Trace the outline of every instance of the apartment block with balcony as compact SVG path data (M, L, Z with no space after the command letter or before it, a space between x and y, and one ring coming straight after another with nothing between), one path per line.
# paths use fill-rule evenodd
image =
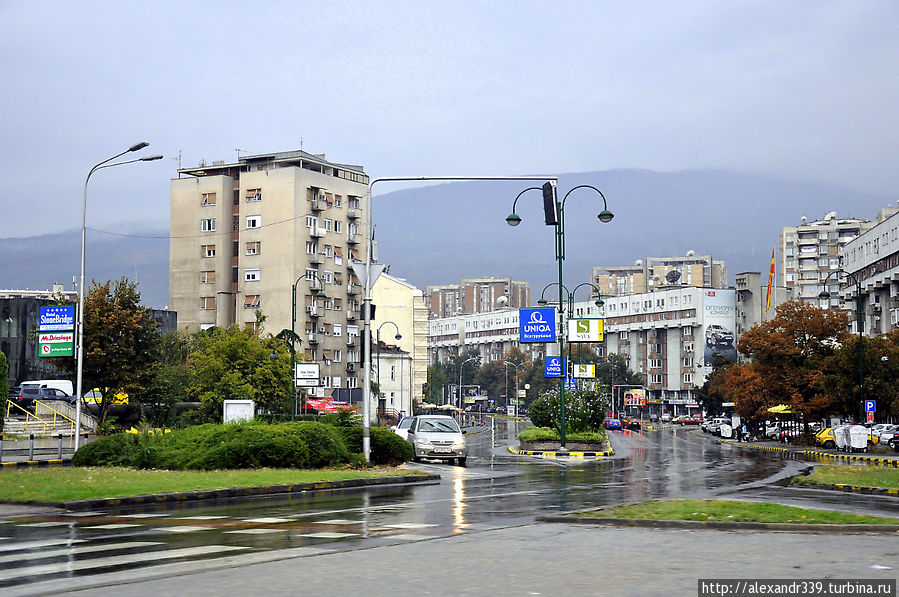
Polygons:
M524 308L530 304L530 288L527 282L513 280L509 278L489 278L463 279L456 285L428 286L426 291L429 309L432 317L449 317L462 314L486 313L507 307Z
M839 306L849 311L852 333L857 334L857 290L855 279L860 283L862 298L862 333L870 337L899 329L899 208L887 207L880 211L875 225L844 245L840 251L841 268L850 275L834 274L828 283L832 306Z
M361 324L357 319L362 300L362 288L350 265L365 258L368 177L360 166L332 163L323 156L300 151L241 156L236 162L218 161L178 170L178 178L171 180L170 307L178 312L178 327L197 330L217 326L257 327L257 313L265 313L265 331L275 334L291 327L293 286L296 282L296 317L294 328L302 342L297 349L306 359L322 362L322 386L314 394L330 395L333 388L361 387L361 374L347 369L348 362L359 363L358 337Z
M647 257L636 261L633 265L621 266L597 266L593 268L591 280L604 296L617 296L644 293L676 286L687 286L713 288L728 288L728 272L724 261L714 259L712 255L697 255L692 250L683 256L659 257Z
M780 265L779 274L781 285L793 289L793 298L811 303L821 307L835 306L839 305L839 294L833 293L830 301L819 298L819 294L824 288L824 281L830 273L840 269L840 249L876 224L868 220L853 218L839 219L836 212L830 212L822 219L809 222L804 215L799 226L784 226L780 236Z

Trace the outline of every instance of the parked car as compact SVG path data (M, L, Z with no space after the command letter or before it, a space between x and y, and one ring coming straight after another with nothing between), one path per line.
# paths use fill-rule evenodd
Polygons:
M712 324L707 327L705 334L707 346L714 346L722 344L732 345L734 341L734 333L720 325Z
M702 430L712 434L717 434L719 428L721 424L729 424L732 419L725 417L715 417L705 420L701 425Z
M692 415L692 416L694 420L695 420L697 425L701 425L702 424L704 420L704 416L701 414L696 414Z
M407 439L407 433L410 426L412 422L412 417L403 417L398 423L397 425L391 427L392 431L405 440Z
M76 402L76 398L56 388L52 388L23 385L17 396L14 397L14 402L20 407L30 411L34 411L35 401L47 402L54 401L62 401L73 406Z
M701 421L689 415L681 415L672 420L673 424L686 425L698 425Z
M413 461L417 462L425 458L451 461L455 461L460 465L465 465L467 458L467 448L464 433L454 418L446 415L417 415L412 417L407 432L407 440L413 445L414 451Z
M670 422L672 418L671 414L669 413L662 413L660 418L661 422Z
M889 439L887 443L888 443L889 447L890 447L896 451L899 451L899 436L895 435Z

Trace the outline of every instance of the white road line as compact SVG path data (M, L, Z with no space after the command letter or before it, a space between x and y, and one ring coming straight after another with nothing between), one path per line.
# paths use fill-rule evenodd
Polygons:
M108 524L87 526L79 527L85 529L102 529L106 530L119 529L140 527L144 525L138 524L119 523L115 524Z
M0 545L0 552L18 551L60 545L66 545L85 542L85 539L53 539L49 540L41 540L25 541L8 544L4 544Z
M293 522L293 520L285 518L267 517L260 518L254 518L242 519L243 522L255 523L266 524L276 524L280 523Z
M228 531L225 532L228 534L260 534L275 533L284 532L288 529L268 528L252 528L250 529L243 529Z
M37 551L32 554L13 554L0 556L0 563L29 561L35 559L40 559L112 550L151 546L156 545L162 545L165 543L159 542L123 542L119 543L114 543L98 545L91 545L68 548Z
M201 531L214 529L214 527L202 526L196 526L182 525L184 526L156 527L154 528L160 532L175 533L183 533Z
M333 539L337 539L349 537L356 537L361 535L354 533L325 532L318 532L320 533L301 534L300 536L312 538Z
M39 528L50 527L67 526L71 526L74 522L52 521L46 521L48 522L27 523L23 523L16 525L22 527L35 527Z
M176 517L172 519L177 520L211 520L227 518L229 517L222 515L195 515L197 516Z
M312 523L317 524L340 525L353 525L362 524L362 521L357 520L341 519L330 519L332 520L315 521L311 521Z
M125 555L79 561L50 564L5 570L0 570L0 580L12 580L18 578L101 568L106 568L152 561L153 562L176 558L206 555L215 553L249 549L244 547L217 545L195 547L171 550L145 552Z

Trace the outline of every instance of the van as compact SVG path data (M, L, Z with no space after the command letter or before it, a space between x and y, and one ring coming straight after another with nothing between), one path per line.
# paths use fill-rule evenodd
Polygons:
M47 379L45 380L37 380L23 381L21 385L21 389L30 388L54 388L60 390L70 397L75 394L73 384L70 380Z

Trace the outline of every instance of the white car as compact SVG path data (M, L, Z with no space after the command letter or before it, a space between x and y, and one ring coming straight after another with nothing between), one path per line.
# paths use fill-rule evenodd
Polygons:
M454 418L443 415L418 415L413 417L407 433L407 441L413 445L414 451L413 461L417 462L423 459L435 459L451 461L455 461L460 465L464 466L467 459L467 447L463 432Z
M407 434L409 428L412 422L412 417L403 417L396 426L392 426L391 430L403 439L406 440L408 439Z

